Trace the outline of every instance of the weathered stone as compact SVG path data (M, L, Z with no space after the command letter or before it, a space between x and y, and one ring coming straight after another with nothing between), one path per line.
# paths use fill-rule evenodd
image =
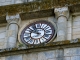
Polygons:
M64 56L73 56L80 55L80 48L78 47L76 48L70 48L64 49L64 53L65 51Z
M6 57L6 60L22 60L22 55L17 55L13 56L10 56Z
M64 57L64 60L71 60L71 57Z
M46 59L49 60L58 60L55 58L51 59Z
M62 60L63 60L64 54L64 50L62 49L57 49L56 52L56 57L58 58L62 58Z
M47 58L44 53L45 52L40 52L42 53L38 53L38 60L47 60Z
M57 29L57 41L60 41L68 39L67 38L67 21L69 17L69 12L68 7L64 7L60 8L56 8L55 7L54 12L58 20L57 23L58 28Z
M18 23L20 19L20 17L18 13L17 15L9 16L7 14L6 19L8 23L8 26L7 31L8 29L7 33L8 31L7 36L8 34L7 39L8 43L7 44L7 48L12 48L16 47L17 36L18 32L18 28L19 24L18 26L19 23Z
M56 51L54 50L50 51L48 51L44 52L45 57L48 59L54 59L52 58L56 57Z
M23 56L23 60L38 60L38 56L37 53L31 53L29 54L24 54Z
M6 32L4 31L5 32L1 32L0 35L0 39L5 38Z
M5 0L8 1L12 1L10 0Z
M72 36L73 39L80 38L80 35L75 35L77 34L73 35Z
M71 60L80 60L80 56L73 56L72 55Z
M3 46L5 43L5 38L1 38L3 39L0 39L0 46Z
M2 0L0 1L5 3L7 1L4 0Z
M71 34L67 34L67 40L72 40L72 34L70 33Z
M0 57L0 60L6 60L6 58L4 57Z
M49 22L50 20L56 23L57 21L55 17L53 15L52 17L48 17Z
M16 2L16 4L20 3L24 3L23 2L22 0L16 0L15 4Z

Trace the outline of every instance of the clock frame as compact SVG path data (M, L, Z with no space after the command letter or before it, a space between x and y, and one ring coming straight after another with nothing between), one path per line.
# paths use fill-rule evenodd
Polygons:
M43 20L39 20L41 21L38 21L31 23L23 28L23 29L20 33L19 37L21 42L26 45L38 45L42 44L47 43L52 40L53 40L56 34L56 27L54 23L47 21Z

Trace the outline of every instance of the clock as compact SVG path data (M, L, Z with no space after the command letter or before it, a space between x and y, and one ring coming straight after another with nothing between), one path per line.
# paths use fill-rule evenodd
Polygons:
M21 42L27 45L36 45L46 43L50 41L50 40L54 38L52 37L55 37L56 31L54 24L51 23L51 22L43 20L39 21L37 21L30 24L23 28L22 32L21 30L20 38Z

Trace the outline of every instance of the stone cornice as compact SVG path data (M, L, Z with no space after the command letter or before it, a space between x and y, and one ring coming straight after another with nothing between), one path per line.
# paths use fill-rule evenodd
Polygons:
M31 2L20 4L8 5L4 6L0 6L0 16L5 15L6 15L7 12L10 16L11 15L19 13L32 12L43 10L52 9L57 7L70 6L78 4L80 4L80 0L46 0L39 2L40 1Z
M80 47L80 39L73 39L75 40L70 40L72 41L68 40L58 42L54 42L47 44L45 44L37 46L29 46L29 47L24 49L16 48L4 49L0 49L0 57L3 56L8 56L22 54L26 54L24 53L28 54L27 53L37 52L49 50L62 49L67 48Z
M70 13L74 13L74 12L80 12L80 7L79 6L80 6L80 0L44 0L44 1L35 1L36 2L22 3L22 4L6 5L6 6L0 6L0 16L1 16L1 18L0 18L0 23L6 23L6 20L3 17L5 17L7 13L8 15L14 15L18 13L21 15L21 17L23 17L23 15L30 18L22 18L22 21L24 19L25 21L26 19L30 19L31 18L32 20L33 16L36 16L34 18L40 18L40 16L38 16L39 15L39 12L41 15L42 13L40 13L41 12L45 13L45 14L42 15L41 17L46 17L45 15L50 14L50 15L47 16L51 16L51 13L53 13L54 16L54 14L53 9L58 7L68 6L69 7ZM44 11L46 11L47 12L47 14ZM47 11L49 11L48 13ZM32 15L32 17L30 17ZM1 19L2 17L3 19ZM50 10L52 10L50 11ZM27 16L26 15L27 15ZM44 15L44 16L43 16Z

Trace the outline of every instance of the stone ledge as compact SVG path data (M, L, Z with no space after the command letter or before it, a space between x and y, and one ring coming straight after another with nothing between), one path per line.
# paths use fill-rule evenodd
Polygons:
M68 6L69 7L70 13L80 12L80 0L73 0L75 1L71 0L45 0L40 2L38 1L33 2L18 4L8 5L4 6L0 6L0 23L6 23L6 17L7 13L9 15L14 15L18 13L19 14L20 14L22 20L32 19L46 17L50 16L54 16L54 11L53 13L54 9L55 8L59 7ZM53 3L54 2L56 3Z
M2 56L6 56L15 55L29 53L34 52L38 52L42 51L51 50L63 48L63 49L66 48L80 47L80 39L75 39L70 41L68 40L57 42L50 43L37 46L27 46L29 47L25 49L15 48L1 49L0 50L0 58Z
M19 13L32 12L43 10L52 9L58 7L67 6L71 6L80 4L80 0L73 0L75 1L71 0L44 0L40 2L39 1L31 2L19 4L8 5L4 6L0 6L0 16L6 15L8 12L9 15L13 15Z

